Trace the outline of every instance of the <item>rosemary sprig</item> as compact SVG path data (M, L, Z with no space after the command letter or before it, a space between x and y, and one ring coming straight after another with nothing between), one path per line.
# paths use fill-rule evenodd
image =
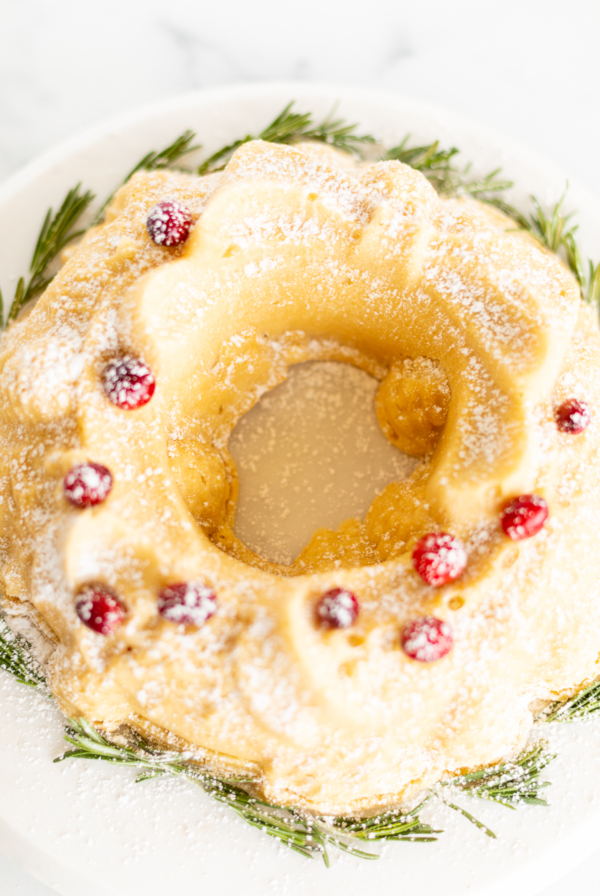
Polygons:
M576 227L567 227L572 215L562 215L562 206L566 194L566 190L549 215L546 214L538 200L532 196L531 201L535 211L530 216L530 232L537 237L542 244L552 252L557 253L564 246L565 240L573 237Z
M82 192L80 184L69 191L57 213L49 209L41 229L31 262L29 279L20 277L8 317L7 324L15 319L23 306L46 289L54 277L47 272L53 263L67 244L85 233L89 228L74 230L95 197L91 191ZM163 149L146 154L130 171L123 183L139 170L156 170L175 166L185 155L194 151L200 147L192 145L195 135L194 131L188 130ZM116 191L113 191L100 208L90 226L100 223L104 215L106 208L113 198ZM0 290L0 328L4 320L4 301Z
M127 182L131 176L141 170L149 171L168 168L174 168L184 156L201 148L201 145L192 145L196 135L194 131L187 130L167 146L161 150L157 151L151 151L138 162L125 178L123 183Z
M502 195L513 186L513 182L499 177L501 169L496 169L478 180L469 178L470 165L460 168L455 166L454 161L459 152L458 148L441 149L438 140L426 145L408 146L408 135L399 145L387 151L384 158L403 162L420 171L425 176L440 195L451 196L466 195L496 207L515 221L521 229L530 233L548 250L562 257L578 282L583 300L595 308L600 308L600 264L590 260L584 265L576 239L577 226L570 223L574 213L564 215L562 209L566 191L548 214L534 195L529 198L534 210L529 214L524 214L508 203Z
M423 173L428 172L428 179L434 184L444 185L447 173L452 166L452 159L459 154L459 149L453 146L448 149L440 149L439 139L427 145L408 146L411 135L406 135L400 144L388 150L385 154L385 160L399 161Z
M544 246L551 251L562 256L579 284L583 300L594 308L598 308L600 296L600 263L596 264L589 260L586 268L575 238L578 225L569 224L574 214L563 214L562 207L567 190L547 215L534 195L530 197L534 209L525 228Z
M223 169L235 151L246 143L256 139L272 143L289 144L303 140L313 140L327 144L361 158L363 147L368 144L376 144L375 138L370 135L356 135L357 124L347 124L343 119L334 118L334 110L318 125L314 125L311 113L298 113L292 111L294 104L292 100L266 128L256 135L249 134L223 147L214 153L199 166L197 173L202 175Z
M520 804L537 805L547 805L547 801L540 795L540 790L548 786L551 782L539 780L541 773L556 756L548 752L544 741L537 744L522 751L514 760L496 764L443 781L440 786L458 788L472 796L502 804L507 808L514 809Z
M540 793L542 789L550 785L549 781L540 780L541 773L556 756L548 752L546 743L542 741L529 748L525 748L514 760L500 763L442 781L434 788L434 792L451 808L457 811L492 838L496 836L490 829L463 808L447 800L443 793L444 789L458 790L470 796L494 802L514 810L521 804L547 806L547 802Z
M23 637L13 632L2 617L0 617L0 668L8 672L24 685L41 689L47 692L46 680L37 662L32 655L31 646Z
M157 750L138 736L132 746L118 744L109 740L84 719L70 720L64 739L74 747L53 761L58 762L73 758L99 760L142 769L136 780L140 782L162 776L184 777L201 788L213 798L228 805L246 822L270 835L306 857L320 855L329 867L328 846L334 846L361 858L374 859L379 856L359 848L363 841L404 840L415 842L428 842L435 839L435 831L428 825L421 822L418 817L419 806L405 814L389 812L371 819L329 818L302 814L296 808L269 804L251 793L252 779L218 777L205 773L189 754Z
M68 192L59 210L54 214L52 209L48 210L37 241L30 266L29 278L21 277L18 282L16 292L10 310L7 323L14 320L23 306L29 301L45 290L53 278L47 271L66 245L72 240L83 234L84 230L75 230L82 216L94 198L94 194L89 191L81 194L81 185L79 184Z
M460 181L460 171L453 165L453 159L458 155L459 151L455 146L442 150L438 139L430 144L409 146L410 135L406 135L400 144L388 150L383 157L388 161L398 161L409 166L422 173L440 195L453 195L457 192Z
M421 172L425 176L440 195L451 196L464 194L483 201L490 201L496 194L504 192L513 186L513 182L498 178L501 169L496 169L484 177L477 179L469 179L470 163L463 168L456 167L452 162L460 151L455 147L441 150L438 140L426 145L409 146L410 135L407 135L401 143L386 152L384 159L400 161Z
M595 716L600 712L600 681L595 681L575 695L565 701L556 701L546 708L539 717L537 721L550 722L572 722L585 720Z
M161 150L149 152L135 165L121 183L126 183L134 174L141 170L149 171L170 168L176 168L183 157L201 148L201 145L192 145L196 135L193 130L187 130ZM116 193L116 189L108 197L97 212L93 223L97 224L102 221L106 209Z
M437 839L434 835L443 832L434 829L419 820L418 813L430 798L429 794L419 805L410 810L396 810L387 812L368 818L337 817L328 828L333 831L336 838L343 836L366 842L378 842L392 840L406 840L412 842L431 842ZM336 839L336 845L341 846Z

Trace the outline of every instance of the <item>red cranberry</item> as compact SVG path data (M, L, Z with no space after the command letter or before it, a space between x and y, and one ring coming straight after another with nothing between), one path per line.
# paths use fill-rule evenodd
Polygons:
M80 594L76 602L75 609L80 620L89 628L95 632L106 636L115 631L121 624L125 617L125 610L119 599L114 595L100 586L87 586Z
M449 623L432 616L425 616L409 623L401 633L401 644L404 651L410 658L422 662L434 662L448 654L453 644L453 631Z
M87 462L74 467L68 472L63 481L63 486L65 497L70 503L79 508L87 508L102 503L108 496L112 488L113 481L110 471L102 465L91 462Z
M217 606L215 592L209 587L203 584L193 583L178 583L167 586L161 590L158 600L158 613L166 620L177 624L201 626L215 613Z
M413 550L412 559L415 570L428 585L439 587L458 578L464 570L467 564L467 555L463 544L455 537L445 533L432 533L424 536L417 542Z
M529 494L517 497L504 506L500 515L500 523L505 534L513 540L518 541L534 536L542 529L548 516L548 505L544 499L536 495Z
M185 206L174 200L165 200L158 203L150 210L146 224L149 235L154 242L161 246L171 247L181 244L188 238L193 222L191 213Z
M142 360L126 356L112 360L107 364L102 373L102 380L104 391L111 402L120 408L127 410L136 409L146 404L153 396L155 389L155 378L150 368Z
M569 399L562 404L556 411L556 418L558 429L561 431L573 434L578 434L584 431L590 423L591 417L591 409L587 402L576 399Z
M359 614L359 602L353 593L343 588L333 588L325 593L316 604L316 613L318 621L324 626L330 628L344 629L353 625Z

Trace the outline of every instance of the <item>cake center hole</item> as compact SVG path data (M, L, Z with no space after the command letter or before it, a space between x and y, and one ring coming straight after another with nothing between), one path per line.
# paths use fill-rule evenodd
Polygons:
M375 398L378 382L368 374L347 364L335 362L309 362L292 367L286 380L269 392L239 421L230 438L229 449L236 464L239 478L239 492L234 530L237 537L262 558L289 566L310 540L315 530L322 527L335 529L347 518L363 519L373 499L390 483L407 477L418 462L401 452L386 439L379 427L375 411Z

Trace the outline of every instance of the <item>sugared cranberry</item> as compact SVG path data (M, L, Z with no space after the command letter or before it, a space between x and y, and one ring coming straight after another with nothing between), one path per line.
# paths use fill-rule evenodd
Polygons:
M193 221L191 213L185 206L174 200L164 200L153 206L149 213L146 224L149 235L154 242L161 246L171 247L183 243L188 237Z
M505 534L514 541L522 540L536 535L543 527L548 515L548 505L544 499L536 495L529 494L519 496L505 505L500 514L500 523Z
M359 615L359 603L354 594L348 590L341 588L333 588L322 595L316 606L316 614L318 622L322 625L329 628L345 629L353 625Z
M120 626L125 617L125 610L119 599L114 595L100 586L88 586L80 593L75 606L78 617L87 627L97 633L108 636Z
M578 434L584 431L590 423L591 417L591 407L584 401L576 399L569 399L562 404L556 411L556 417L557 425L559 430L573 434Z
M217 605L215 592L208 586L198 583L177 583L165 587L160 593L158 600L158 613L169 622L185 625L201 626L215 613Z
M111 473L105 466L91 462L87 462L74 467L68 472L63 481L63 486L65 497L70 503L79 508L87 508L103 502L111 491L113 482Z
M439 587L458 578L464 570L467 564L467 553L460 540L446 533L432 533L424 536L417 542L413 550L412 559L413 565L416 571L427 584Z
M422 662L434 662L448 654L453 644L453 632L449 623L432 616L425 616L409 623L401 633L401 644L404 651L410 658Z
M155 389L155 378L150 368L139 359L128 356L111 360L102 371L102 380L104 391L111 402L120 408L127 410L136 409L146 404L153 396Z

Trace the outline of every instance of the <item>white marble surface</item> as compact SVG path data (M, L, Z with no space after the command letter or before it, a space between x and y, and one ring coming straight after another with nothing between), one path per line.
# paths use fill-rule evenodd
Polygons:
M233 0L221 4L187 0L104 0L95 4L72 0L0 0L0 181L51 145L109 116L182 91L240 81L290 79L318 80L380 88L442 105L493 126L550 158L600 198L600 167L597 162L600 125L597 110L600 7L598 0L507 0L501 3L490 0L370 0L367 4L352 0ZM546 890L542 896L561 896L575 890L580 896L598 896L600 851L567 877ZM5 896L44 896L52 891L22 873L15 865L0 856L0 893Z
M600 194L600 167L597 163L598 36L600 32L600 3L596 0L425 0L345 0L229 0L228 4L198 0L103 0L98 4L75 0L0 0L0 179L53 143L109 115L183 91L243 80L302 79L331 81L387 89L437 103L488 123L547 155Z

